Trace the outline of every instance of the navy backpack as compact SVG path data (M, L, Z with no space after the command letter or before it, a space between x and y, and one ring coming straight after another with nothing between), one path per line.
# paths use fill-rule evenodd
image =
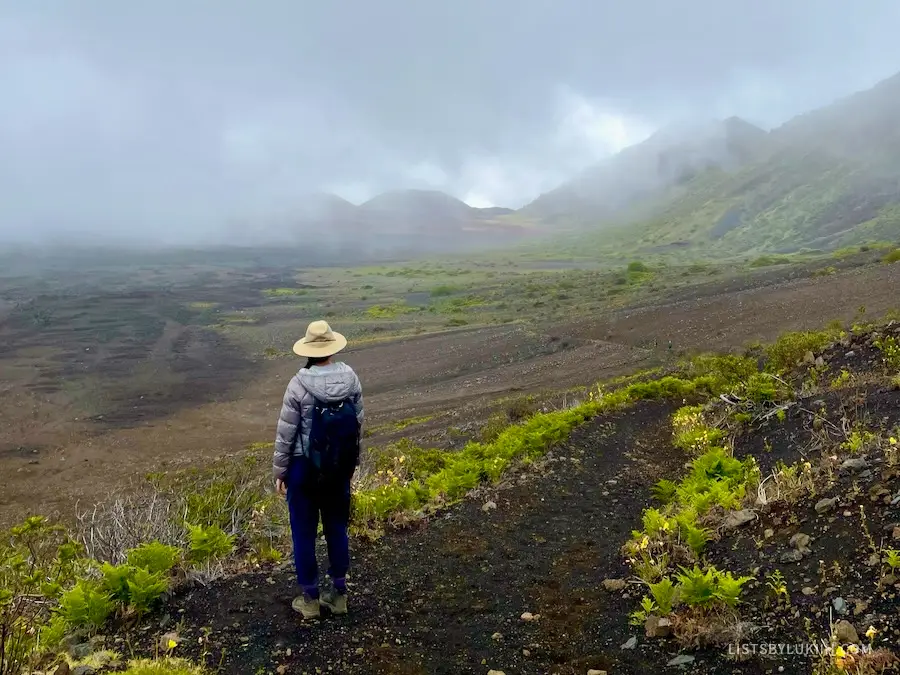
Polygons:
M322 479L346 479L351 477L358 463L360 448L360 427L357 417L357 408L348 398L340 401L326 402L315 399L310 426L308 454Z

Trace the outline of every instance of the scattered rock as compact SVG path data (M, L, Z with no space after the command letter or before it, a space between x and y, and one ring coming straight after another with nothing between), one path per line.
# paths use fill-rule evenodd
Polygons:
M668 619L658 617L655 615L649 615L645 622L645 632L647 637L667 637L671 632L672 624Z
M888 586L893 586L898 582L898 578L893 574L888 574L882 577L882 581L883 585Z
M95 668L89 665L80 665L71 670L71 675L92 675L96 672Z
M835 638L839 644L859 644L860 640L857 632L853 625L848 620L839 620L834 627Z
M276 671L277 675L284 675L288 672L287 667L286 665L279 665L276 669Z
M487 675L504 675L506 674L502 671L492 669L488 671Z
M531 622L535 619L535 615L530 612L525 612L521 615L520 619L527 622Z
M826 364L824 359L821 355L815 359L815 366L818 368L823 368Z
M895 526L892 531L892 538L896 540L900 540L900 526Z
M855 458L850 458L846 460L841 464L840 469L844 471L859 472L868 469L868 463L865 458L859 457Z
M619 579L614 579L610 578L605 580L601 583L605 589L610 592L617 592L622 590L626 587L627 583L625 580Z
M774 535L774 529L770 528L766 528L764 532L764 537L765 539L769 539L773 537Z
M802 532L798 532L792 536L789 542L790 546L796 549L803 554L805 554L810 552L809 546L810 536Z
M836 506L839 500L839 497L834 497L832 498L824 498L818 501L815 505L815 509L817 513L821 514L831 510Z
M667 664L669 666L678 666L691 664L695 661L695 657L692 655L683 654L677 656L670 660Z
M802 552L796 549L792 549L783 553L780 558L781 563L793 563L801 561L804 557Z
M607 670L590 669L587 671L587 675L607 675Z
M869 603L865 601L861 600L856 600L854 603L854 607L853 612L854 616L858 616L864 613L869 607Z
M724 522L725 527L728 529L735 529L748 523L756 518L756 514L751 509L745 509L729 513Z
M498 641L502 639L503 637L502 633L498 632L495 632L492 636L492 640Z
M845 358L851 358L855 356L855 351L852 351L852 350L845 353Z
M488 501L483 504L482 509L484 512L488 512L497 508L497 504L493 501Z
M638 641L636 636L631 636L625 643L620 646L621 649L626 650L630 650L635 648Z
M845 600L841 597L837 597L832 600L832 605L834 609L837 613L842 615L847 613L848 608Z
M815 590L811 587L807 586L802 589L802 594L806 596L810 596L814 594Z
M53 673L53 675L70 675L70 667L67 661L63 661L56 669Z
M814 364L816 359L812 351L808 351L804 354L803 361L804 364Z

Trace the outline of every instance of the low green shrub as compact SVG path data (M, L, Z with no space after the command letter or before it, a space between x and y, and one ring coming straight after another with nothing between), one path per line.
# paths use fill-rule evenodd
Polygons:
M784 334L774 343L767 347L765 351L768 360L767 367L770 371L778 373L786 372L797 366L808 352L815 353L822 350L828 345L840 338L840 333L832 329L815 332L792 332Z
M900 262L900 248L894 250L882 257L882 262L888 264Z

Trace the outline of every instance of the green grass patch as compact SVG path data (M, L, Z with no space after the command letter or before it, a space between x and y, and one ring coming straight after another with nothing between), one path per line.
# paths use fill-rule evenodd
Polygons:
M414 307L404 303L399 302L387 305L373 305L365 310L366 317L374 319L395 319L401 316L419 311L419 308Z
M263 295L269 298L283 298L288 297L303 296L308 294L308 290L301 288L291 288L284 287L280 288L269 288L262 291Z

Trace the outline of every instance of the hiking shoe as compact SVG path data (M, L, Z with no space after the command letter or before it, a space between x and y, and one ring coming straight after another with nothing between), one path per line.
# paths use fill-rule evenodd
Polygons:
M346 592L340 592L332 586L323 593L321 597L321 604L329 608L333 614L347 614L347 599Z
M319 599L313 598L304 593L293 600L292 605L293 610L299 613L306 619L315 618L320 616L320 603Z

